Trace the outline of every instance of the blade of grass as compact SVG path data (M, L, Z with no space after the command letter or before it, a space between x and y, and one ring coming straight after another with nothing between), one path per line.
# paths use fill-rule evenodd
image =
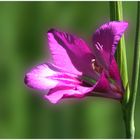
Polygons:
M129 86L128 79L127 62L126 53L125 40L123 35L120 41L119 44L119 45L117 49L116 58L117 56L117 62L119 66L120 72L122 79L123 84L125 91L124 97L122 103L123 114L125 126L126 133L126 137L129 138L131 137L132 133L131 134L132 128L130 125L128 125L129 118L127 117L129 116L127 112L128 104L130 95L130 91ZM116 20L120 21L123 20L123 13L122 2L120 1L115 1L117 2L113 1L115 2L110 2L110 16L111 20Z
M129 96L130 91L129 93L128 75L127 64L126 52L125 41L124 37L123 35L118 45L116 55L117 53L117 62L119 66L120 72L121 75L124 88L126 89L127 86L128 89L126 94L125 92L125 102L128 102ZM115 20L122 21L123 19L123 15L122 2L120 1L113 1L115 2L110 2L110 18L111 20Z
M138 1L137 16L137 21L136 32L135 43L134 56L133 69L132 80L132 84L131 93L134 93L129 97L131 97L130 100L130 104L132 104L132 108L133 108L132 110L134 111L136 99L136 97L138 86L139 73L140 65L140 2Z
M130 131L131 138L134 138L135 133L134 118L135 109L136 99L137 92L138 86L139 73L140 67L140 3L138 0L137 9L137 16L136 31L135 41L134 56L133 68L132 79L132 84L130 98L128 106L128 112L126 113L130 113L128 115L129 117L128 120L129 118L128 123L127 121L129 127L131 127L131 133ZM128 133L129 135L129 132Z
M134 115L135 111L136 95L137 95L138 83L139 74L140 64L140 2L138 2L137 7L138 5L137 10L137 19L136 32L135 41L134 56L133 69L132 80L132 84L130 98L128 103L126 107L125 105L124 112L124 118L126 126L127 138L133 138L134 140L135 132Z
M133 71L132 80L131 95L130 92L128 83L127 68L127 63L122 61L126 61L126 54L124 38L122 38L120 42L120 46L117 51L117 58L120 69L121 74L124 86L126 90L125 89L125 94L124 99L122 103L122 107L123 111L125 125L126 131L126 137L129 138L134 138L135 132L134 120L134 116L136 97L138 85L139 70L140 60L140 2L138 2L137 15L136 35L135 43L134 56ZM120 1L116 2L112 2L110 3L111 15L110 15L112 20L121 20L123 19L122 8L122 2L118 2ZM112 12L113 11L115 12Z

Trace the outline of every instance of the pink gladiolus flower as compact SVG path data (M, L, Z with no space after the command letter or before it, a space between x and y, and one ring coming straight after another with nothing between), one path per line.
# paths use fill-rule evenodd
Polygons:
M59 31L54 29L50 29L47 34L48 41L49 47L51 54L52 61L41 64L35 67L25 75L25 84L30 87L34 89L41 90L45 90L43 91L49 90L49 92L42 95L52 103L57 103L60 99L65 98L69 98L74 97L78 98L88 96L95 96L93 95L99 96L121 100L123 95L124 91L120 75L116 61L114 57L115 51L118 43L120 39L127 27L129 23L122 21L113 21L107 23L103 25L98 29L97 29L92 38L93 42L93 46L90 48L85 41L79 38L74 35L64 32Z

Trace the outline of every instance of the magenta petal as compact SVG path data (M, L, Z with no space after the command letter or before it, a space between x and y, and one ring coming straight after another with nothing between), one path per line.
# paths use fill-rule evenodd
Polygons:
M114 57L113 58L110 65L109 70L109 74L111 78L117 82L118 85L119 83L120 87L122 85L121 80L120 73L118 67L118 66Z
M122 97L123 96L119 93L116 92L118 91L113 90L111 86L114 86L112 85L111 84L108 80L104 72L102 72L102 73L93 90L94 93L99 96L110 98L117 99L121 99Z
M111 21L113 22L109 22L103 25L98 29L96 31L94 35L93 36L93 51L97 61L100 65L108 69L109 66L111 62L111 60L114 55L116 48L117 45L121 37L126 29L128 25L128 23L127 22L119 21Z
M55 104L56 103L61 99L64 98L69 98L73 97L80 98L84 96L86 96L84 95L92 91L93 89L93 87L86 87L78 85L74 85L70 87L68 86L59 86L50 90L48 94L49 95L45 95L45 98L49 100L50 102Z
M78 76L80 71L81 73L82 71L83 75L87 75L92 77L96 79L96 75L93 71L91 61L94 57L87 45L83 40L75 36L64 32L60 32L54 29L52 29L48 31L48 39L49 45L54 62L55 65L61 67L68 72L77 74Z
M49 68L46 64L43 64L39 65L34 68L26 74L25 79L25 84L30 87L36 89L43 90L52 88L56 86L59 82L58 80L52 80L51 78L47 78L48 76L56 74L56 72L50 69Z
M95 92L108 92L110 88L109 82L107 78L106 77L104 72L102 72L99 79L98 80L94 89Z
M49 65L45 64L40 64L42 65L39 65L34 68L29 72L26 74L25 79L25 84L30 87L35 89L44 90L53 88L57 86L58 85L64 84L64 83L69 85L70 86L72 84L80 84L81 82L77 79L77 75L73 75L65 72L62 72L56 71L50 68Z

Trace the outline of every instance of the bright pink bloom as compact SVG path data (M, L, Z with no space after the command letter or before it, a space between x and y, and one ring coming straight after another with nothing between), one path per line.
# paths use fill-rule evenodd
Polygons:
M52 63L48 62L37 66L27 73L25 77L25 84L30 87L36 89L45 91L49 90L49 92L42 95L52 103L57 103L60 99L64 98L77 97L77 98L87 96L95 96L93 95L111 98L121 100L124 92L123 86L121 80L120 75L116 61L114 57L115 50L118 43L122 35L126 29L129 23L122 21L113 21L103 25L97 30L93 36L93 45L90 49L86 42L80 38L79 38L74 35L65 32L61 32L57 30L53 29L49 30L47 34L48 42L51 53Z

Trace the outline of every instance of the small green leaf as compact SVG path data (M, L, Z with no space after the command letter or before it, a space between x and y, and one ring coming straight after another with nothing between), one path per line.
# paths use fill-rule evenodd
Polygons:
M130 92L129 85L128 82L125 90L124 98L123 96L122 106L124 106L128 104L130 96Z

